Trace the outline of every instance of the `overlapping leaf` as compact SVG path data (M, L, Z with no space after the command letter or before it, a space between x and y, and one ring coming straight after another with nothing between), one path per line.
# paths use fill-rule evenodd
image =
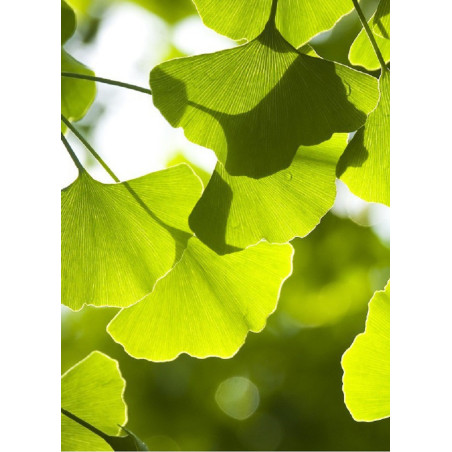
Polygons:
M387 64L390 60L390 32L389 23L390 19L389 12L389 0L381 0L375 13L369 22L369 27L373 30L375 39L384 59ZM362 29L351 46L349 54L349 59L350 63L357 66L361 66L369 70L379 70L380 64L369 39L364 29Z
M353 6L350 0L327 0L320 2L315 0L194 0L200 15L205 25L224 35L236 40L244 39L251 40L258 36L263 30L270 16L272 8L276 8L276 25L286 40L296 47L305 43L319 33L332 27L340 17L352 10Z
M390 285L389 281L384 291L376 292L370 302L365 332L357 336L352 345L344 354L342 360L342 366L344 370L343 385L346 406L356 421L372 421L382 419L389 416L390 412Z
M108 435L117 436L120 432L118 425L124 425L127 421L127 407L123 398L125 387L125 381L121 375L117 361L100 352L96 351L78 363L62 376L61 385L61 398L62 408L82 419ZM66 451L98 451L113 450L102 438L63 414L61 418L62 425L61 450Z
M385 70L380 78L380 100L375 110L370 114L365 126L358 131L348 145L338 164L338 175L347 185L354 194L369 202L378 202L390 206L390 74Z
M61 79L61 113L70 120L76 121L80 119L84 116L94 100L96 93L96 87L94 82L63 77ZM61 46L74 34L76 27L76 18L72 9L62 0L61 5ZM61 50L61 72L73 72L93 76L95 73L68 54L62 47ZM66 126L62 123L62 130L66 131Z
M199 238L217 252L222 253L238 248L244 248L263 239L273 243L288 242L296 236L302 237L308 234L333 205L336 192L335 182L337 161L345 148L347 135L337 134L327 141L318 145L300 147L292 163L289 168L260 179L255 179L244 176L230 176L218 162L216 168L202 196L190 217L190 226Z
M151 291L156 280L166 273L177 262L186 246L188 238L192 235L188 225L188 217L200 195L202 188L201 182L188 165L182 164L171 168L118 184L103 184L94 180L85 172L81 172L77 180L62 192L62 303L74 310L81 309L84 304L125 307L137 301Z
M390 0L381 0L376 11L375 16L373 22L373 31L378 35L386 39L390 39Z
M189 240L187 248L178 264L165 277L158 281L152 293L135 305L122 311L112 320L107 329L113 339L123 345L126 351L134 357L157 361L171 361L183 352L199 358L214 356L225 358L232 357L243 343L248 332L258 332L264 328L267 317L275 310L283 281L290 275L293 249L289 244L273 245L264 242L236 253L220 256L194 237Z
M186 137L196 143L214 150L230 175L244 175L257 178L266 176L288 167L300 145L308 146L320 143L330 138L333 133L354 131L364 124L367 115L375 106L378 99L377 82L374 78L341 65L302 54L286 42L270 21L262 34L248 44L216 53L172 60L155 67L150 74L150 81L154 103L173 127L183 127Z

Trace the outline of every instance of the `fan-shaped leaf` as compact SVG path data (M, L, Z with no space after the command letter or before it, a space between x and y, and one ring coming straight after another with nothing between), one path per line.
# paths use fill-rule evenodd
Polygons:
M386 39L390 39L390 0L381 0L376 11L375 16L373 22L373 31L378 35Z
M356 66L361 66L369 70L377 70L380 68L380 64L369 39L364 29L362 29L351 46L349 54L349 59L350 63ZM390 46L389 33L387 38L383 37L377 33L373 33L378 46L386 63L390 62ZM376 15L379 9L368 23L372 30L383 30L382 21L376 21ZM389 22L389 14L387 17Z
M179 263L165 277L158 281L152 293L134 306L123 310L112 320L107 329L112 338L121 344L130 355L154 361L171 361L183 352L199 358L214 356L229 358L242 346L248 331L257 332L264 328L267 317L275 310L282 282L290 275L293 250L289 244L273 245L263 242L239 252L222 256L218 255L193 236Z
M382 419L389 416L390 412L390 283L388 283L384 291L376 292L370 302L365 332L357 336L352 345L344 354L342 358L342 366L344 370L343 381L343 388L346 406L356 421L372 421Z
M72 36L75 31L76 27L76 18L74 12L64 0L62 0L61 3L61 43L62 45Z
M121 375L117 361L100 352L96 351L78 363L64 374L61 381L61 390L62 408L77 416L108 435L116 436L120 431L118 425L124 425L127 421L127 407L123 398L125 387L125 381ZM61 416L62 427L61 450L66 451L99 451L112 450L102 438L65 415Z
M353 4L348 0L327 0L320 2L315 0L194 0L200 15L205 25L224 35L236 40L244 39L252 40L262 32L270 16L273 6L276 10L276 25L282 34L293 46L297 47L305 43L319 33L332 27L340 17L352 10Z
M81 309L84 304L125 307L137 301L151 291L157 279L167 272L179 259L191 234L188 224L188 217L200 195L202 188L201 182L188 165L182 164L171 168L118 184L103 184L94 180L85 172L80 173L79 178L62 192L62 303L74 310Z
M304 146L300 147L290 167L267 177L255 179L244 176L230 176L218 162L216 168L203 194L190 217L190 226L199 238L218 253L224 253L235 248L244 248L263 239L273 243L288 242L296 236L305 236L319 223L320 219L333 205L336 192L335 180L337 162L346 146L347 134L338 134L326 142L313 146Z
M270 22L264 32L256 39L245 45L216 53L172 60L155 67L150 74L150 82L153 93L153 101L173 127L183 127L186 137L196 143L214 150L230 175L244 175L257 178L267 176L288 167L300 145L308 146L320 143L330 138L333 133L354 131L364 124L368 113L375 107L378 99L377 82L374 78L341 65L302 54L288 44Z
M80 119L84 116L94 100L96 93L96 82L63 77L61 79L61 113L67 118L72 121L76 121ZM61 46L73 35L76 28L76 17L74 12L65 1L61 1ZM61 72L71 72L94 76L94 72L68 54L62 47L61 50ZM61 129L64 133L66 129L65 124L61 122Z
M94 100L96 93L96 87L95 82L65 77L61 77L61 113L67 118L72 121L76 121L82 118L86 113ZM72 72L87 75L94 76L94 72L89 69L71 56L62 48L61 51L61 68L62 72ZM62 130L66 130L66 126L62 123Z
M377 202L390 205L390 73L385 70L380 79L380 99L377 107L369 116L365 125L355 135L348 145L338 164L338 175L348 186L353 193L365 200L371 202Z

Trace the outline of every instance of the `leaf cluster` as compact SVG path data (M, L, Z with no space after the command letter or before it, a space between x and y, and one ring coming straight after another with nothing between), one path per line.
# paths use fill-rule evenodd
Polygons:
M350 0L304 1L288 0L194 0L197 9L206 26L244 44L225 51L170 60L154 67L149 74L153 103L172 126L182 128L187 139L214 151L219 161L205 188L196 173L185 163L129 181L120 181L87 142L82 141L116 181L107 185L94 180L76 158L67 141L62 137L79 169L78 179L62 191L62 303L76 311L87 305L121 308L106 330L133 357L156 361L173 360L183 352L196 357L232 357L243 344L248 332L260 332L276 308L283 283L292 273L293 248L289 241L309 234L334 204L337 177L343 180L353 193L367 201L389 205L389 41L389 1L383 0L350 48L350 66L320 58L307 43L353 9ZM62 0L62 72L80 74L88 79L62 77L62 133L70 129L79 136L72 122L82 119L95 97L95 73L66 53L63 46L76 30L76 16L70 7ZM107 431L113 425L126 423L120 412L124 407L119 401L106 425L96 425L97 416L77 406L77 401L87 402L87 397L64 401L63 408L106 434L116 437L119 431ZM63 417L69 436L82 439L93 432ZM93 354L62 379L83 385L74 375L90 363L109 357ZM344 377L347 407L354 413L351 394L363 381ZM374 70L381 66L379 79L351 66ZM107 374L88 369L92 374L90 387ZM103 399L117 400L118 382ZM381 415L378 410L362 418L369 420ZM350 360L348 351L343 361L346 368ZM100 402L89 402L90 409ZM369 346L381 346L377 340Z

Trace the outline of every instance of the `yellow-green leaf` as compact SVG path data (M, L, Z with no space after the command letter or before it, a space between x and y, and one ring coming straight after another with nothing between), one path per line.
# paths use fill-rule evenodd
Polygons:
M232 357L243 344L249 331L258 332L264 328L267 318L276 308L281 286L292 270L292 248L289 244L273 245L263 242L236 253L220 256L193 236L178 264L163 278L158 281L152 293L135 305L121 311L108 325L108 331L115 341L120 343L131 356L156 361L169 361L184 353L200 358L212 356L227 358Z
M61 77L61 112L69 121L78 121L84 116L90 107L96 95L96 85L94 81L83 80L66 77ZM94 76L94 72L75 59L61 47L61 72L70 72L87 75ZM66 131L66 126L62 123L62 129Z
M386 39L390 39L390 0L381 0L376 11L375 16L373 22L373 31L378 35Z
M121 375L117 361L100 352L95 351L66 372L61 378L61 407L92 425L106 434L114 436L120 433L120 425L124 425L127 421L127 407L123 398L125 387L125 381ZM61 450L66 451L98 451L113 450L102 438L63 414L61 418Z
M376 70L380 69L380 64L370 41L364 29L364 27L356 38L351 47L349 53L349 60L352 65L361 66L369 70ZM373 33L377 44L386 63L390 62L390 43L389 34L387 38L377 33ZM376 22L376 15L378 10L369 22L370 28L374 30L383 29L381 26L382 21ZM387 17L389 21L389 15Z
M61 77L61 113L68 119L72 121L77 121L83 117L90 107L96 95L96 82L65 77ZM66 2L62 0L61 5L61 46L73 35L76 28L76 17L74 12ZM89 69L70 55L61 47L61 72L70 72L94 76L94 72ZM61 129L63 133L67 130L66 125L61 122Z
M126 182L115 184L104 184L94 180L86 172L82 172L74 183L62 191L62 303L74 310L80 309L85 305L126 307L134 303L151 291L157 279L166 273L180 258L189 238L192 234L188 225L188 217L200 195L202 188L201 182L188 165L183 164Z
M336 134L329 140L318 145L300 147L292 163L289 168L260 179L255 179L244 176L230 176L219 162L201 198L195 207L190 217L190 225L197 237L218 253L223 253L239 248L244 248L263 239L273 243L285 243L297 236L302 237L311 232L334 203L336 192L336 165L346 146L347 134Z
M390 283L388 283L384 290L376 292L370 302L365 332L357 336L352 345L344 354L342 358L342 366L344 371L343 380L343 389L345 397L345 403L353 418L358 421L373 421L389 417L390 413Z
M276 25L282 34L293 46L297 47L305 43L322 31L329 29L338 21L340 17L352 10L353 6L351 0L325 0L320 2L315 0L194 0L200 15L205 25L224 35L236 40L246 39L251 41L262 32L271 14L272 8L276 8Z
M375 110L370 114L366 123L353 137L339 161L337 172L340 179L344 181L354 194L369 202L376 202L390 205L390 73L386 70L380 78L380 100Z

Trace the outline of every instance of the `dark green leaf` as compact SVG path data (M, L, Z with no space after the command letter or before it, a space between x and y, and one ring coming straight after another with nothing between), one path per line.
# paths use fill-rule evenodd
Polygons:
M240 175L257 178L270 175L289 166L299 146L311 146L329 139L333 133L354 131L363 125L369 112L375 107L378 99L377 79L338 64L301 54L288 43L270 23L260 36L246 45L216 53L177 59L163 63L152 70L150 80L154 103L173 127L183 127L186 137L196 143L214 150L228 173L235 176Z
M246 247L263 239L273 243L285 243L297 236L302 237L308 234L333 205L336 193L336 164L346 145L347 134L338 134L329 140L318 145L300 147L292 163L289 168L260 179L255 179L244 176L230 176L219 162L210 180L190 217L190 225L197 237L218 253L223 253Z

